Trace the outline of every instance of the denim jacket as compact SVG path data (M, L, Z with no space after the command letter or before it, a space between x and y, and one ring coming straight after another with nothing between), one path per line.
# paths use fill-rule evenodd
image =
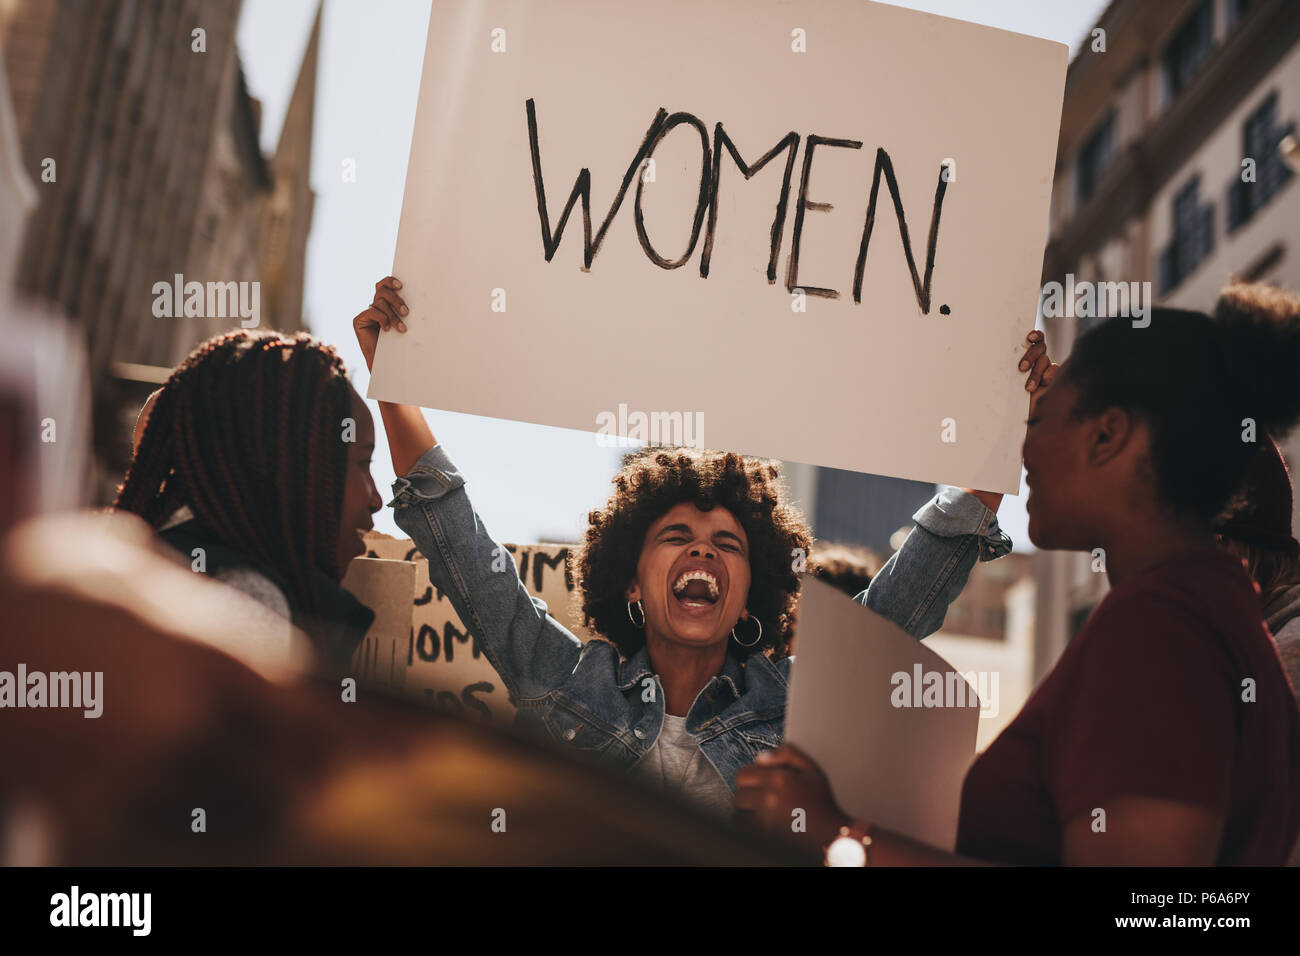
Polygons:
M518 710L516 724L629 770L654 746L663 724L665 695L645 647L626 660L612 643L597 639L585 644L549 615L545 601L530 595L518 575L493 570L498 547L473 509L459 472L438 444L423 455L407 476L397 479L393 485L395 520L427 559L431 582L447 597L502 680ZM995 516L975 496L947 487L913 516L917 526L857 599L920 639L938 630L976 561L994 559L1011 551L1011 541L998 527ZM760 751L777 747L782 740L791 657L776 662L758 652L742 663L729 653L722 670L700 692L686 716L686 728L733 791L737 771L752 762ZM646 695L646 680L654 681L655 693Z

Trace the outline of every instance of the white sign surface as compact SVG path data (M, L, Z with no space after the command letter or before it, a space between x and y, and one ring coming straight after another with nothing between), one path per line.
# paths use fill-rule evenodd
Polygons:
M948 851L955 847L962 783L975 754L980 704L972 685L939 655L884 618L810 575L803 575L796 650L787 708L786 741L808 753L826 772L840 807L854 816Z
M1026 399L1015 356L1035 317L1067 55L1061 44L859 0L804 5L765 0L667 0L645 5L590 0L443 0L433 5L394 267L411 310L407 335L381 337L369 396L450 410L720 449L989 490L1016 491ZM673 433L679 420L695 424L689 434Z

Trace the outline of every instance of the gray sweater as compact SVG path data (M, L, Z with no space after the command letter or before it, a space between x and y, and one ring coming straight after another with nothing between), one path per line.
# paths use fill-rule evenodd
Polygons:
M1265 608L1263 613L1276 644L1282 664L1294 690L1300 700L1300 584L1296 584L1273 598ZM1300 867L1300 841L1297 841L1287 865Z

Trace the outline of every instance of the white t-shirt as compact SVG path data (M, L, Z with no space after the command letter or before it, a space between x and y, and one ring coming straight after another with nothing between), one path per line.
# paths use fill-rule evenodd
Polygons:
M684 717L665 714L663 728L654 745L632 770L633 775L659 792L679 796L709 812L729 817L733 811L732 793L725 781L703 753L694 737L686 730Z

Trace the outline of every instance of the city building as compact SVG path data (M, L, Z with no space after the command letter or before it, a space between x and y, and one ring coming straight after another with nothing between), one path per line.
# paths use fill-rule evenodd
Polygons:
M52 304L72 318L85 335L92 379L96 470L91 497L108 500L128 463L130 429L143 399L198 342L239 325L286 330L303 329L303 263L314 198L308 181L320 23L317 15L276 153L266 158L259 144L260 104L248 94L234 41L242 4L225 0L111 0L90 4L72 0L0 0L0 39L25 170L36 187L37 206L28 218L16 273L19 292ZM186 283L201 283L206 292L191 309Z
M1287 157L1300 113L1300 4L1285 0L1113 0L1068 68L1043 282L1147 283L1155 305L1211 310L1220 288L1233 277L1300 290L1300 188ZM1106 590L1106 577L1091 555L1048 553L1039 556L1035 669L1039 676L1049 669ZM1059 361L1096 317L1044 316L1051 352ZM1293 472L1300 463L1300 438L1293 438L1285 450Z

